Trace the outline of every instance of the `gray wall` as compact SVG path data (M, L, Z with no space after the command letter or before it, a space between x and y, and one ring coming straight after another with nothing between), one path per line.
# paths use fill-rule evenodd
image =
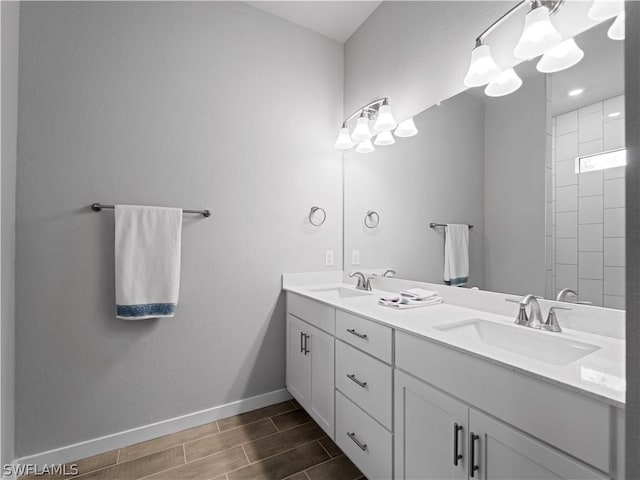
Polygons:
M483 258L484 138L484 108L482 99L463 93L440 105L417 115L415 120L419 135L408 138L398 138L395 145L377 147L375 152L361 155L352 150L345 154L345 269L349 270L389 267L396 269L399 277L443 284L444 234L443 229L429 229L429 222L468 223L477 226L470 232L470 286L483 286L484 272ZM376 210L381 217L378 228L369 229L364 226L364 214L369 210ZM353 250L360 250L360 266L351 263Z
M17 456L23 456L143 425L284 387L284 299L280 291L281 272L324 270L324 250L335 250L335 270L341 265L341 154L332 147L336 130L342 119L343 58L342 45L241 3L26 3L21 11L19 151L17 194ZM86 206L95 201L212 209L212 218L184 217L180 303L175 319L124 322L114 318L113 213L93 213ZM312 204L324 207L329 215L323 228L313 229L304 221Z
M0 262L2 275L1 280L1 320L0 331L1 343L0 347L1 357L1 385L2 395L0 399L1 415L1 441L0 464L6 464L14 459L14 375L15 361L14 338L15 316L15 213L18 101L18 78L19 2L2 1L0 5L1 29L1 69L2 73L1 84L2 109L1 114L1 189L1 251Z
M640 187L640 28L640 2L626 2L625 76L625 99L626 121L627 156L628 163L626 173L626 222L627 226L626 245L626 313L627 317L626 340L626 381L627 386L626 399L626 478L632 479L640 478L640 400L640 369L636 368L640 361Z
M547 143L547 116L550 123L550 115L546 100L546 80L544 75L536 75L527 79L519 90L507 96L486 100L485 119L486 140L485 145L485 287L489 290L523 295L529 293L544 296L546 283L545 250L545 161L550 154L550 147Z

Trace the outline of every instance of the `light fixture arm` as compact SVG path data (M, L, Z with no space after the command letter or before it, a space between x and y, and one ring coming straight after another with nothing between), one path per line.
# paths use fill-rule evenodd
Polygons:
M383 97L385 98L378 99L367 104L357 110L345 119L342 125L343 127L347 127L348 122L357 117L367 115L370 120L374 118L378 111L380 106L388 104L388 97Z
M566 0L522 0L506 12L487 28L476 38L476 47L483 45L484 38L511 17L524 6L530 4L533 9L543 6L546 6L549 10L550 15L554 15L564 2Z

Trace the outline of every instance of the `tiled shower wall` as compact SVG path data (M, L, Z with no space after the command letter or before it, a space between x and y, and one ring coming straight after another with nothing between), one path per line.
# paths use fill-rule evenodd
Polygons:
M580 300L592 302L596 306L625 309L625 171L622 167L577 174L575 170L575 157L625 147L624 99L622 95L554 117L552 121L552 249L551 262L552 288L555 293L567 287L578 291Z

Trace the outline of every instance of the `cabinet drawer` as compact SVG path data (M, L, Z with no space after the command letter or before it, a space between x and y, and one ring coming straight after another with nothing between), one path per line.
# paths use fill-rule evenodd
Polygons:
M335 441L340 448L349 458L365 475L369 479L392 479L392 435L338 391L336 394L336 426Z
M374 356L389 364L392 364L392 329L388 327L378 324L367 319L338 310L336 313L336 336L341 339Z
M345 395L390 430L392 429L392 368L385 364L341 341L336 341L336 387Z
M609 444L612 434L611 417L611 407L603 403L560 387L438 344L401 332L396 332L396 367L403 370L493 416L603 471L609 471L611 463L611 449Z
M310 299L288 292L287 295L287 312L335 336L335 309Z

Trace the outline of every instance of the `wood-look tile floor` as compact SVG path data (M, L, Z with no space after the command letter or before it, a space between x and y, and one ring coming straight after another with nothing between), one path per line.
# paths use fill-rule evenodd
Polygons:
M233 480L256 479L319 480L351 480L366 479L323 431L293 399L252 411L77 461L78 475L71 477L35 476L21 478L56 479L70 478L86 480L139 480Z

